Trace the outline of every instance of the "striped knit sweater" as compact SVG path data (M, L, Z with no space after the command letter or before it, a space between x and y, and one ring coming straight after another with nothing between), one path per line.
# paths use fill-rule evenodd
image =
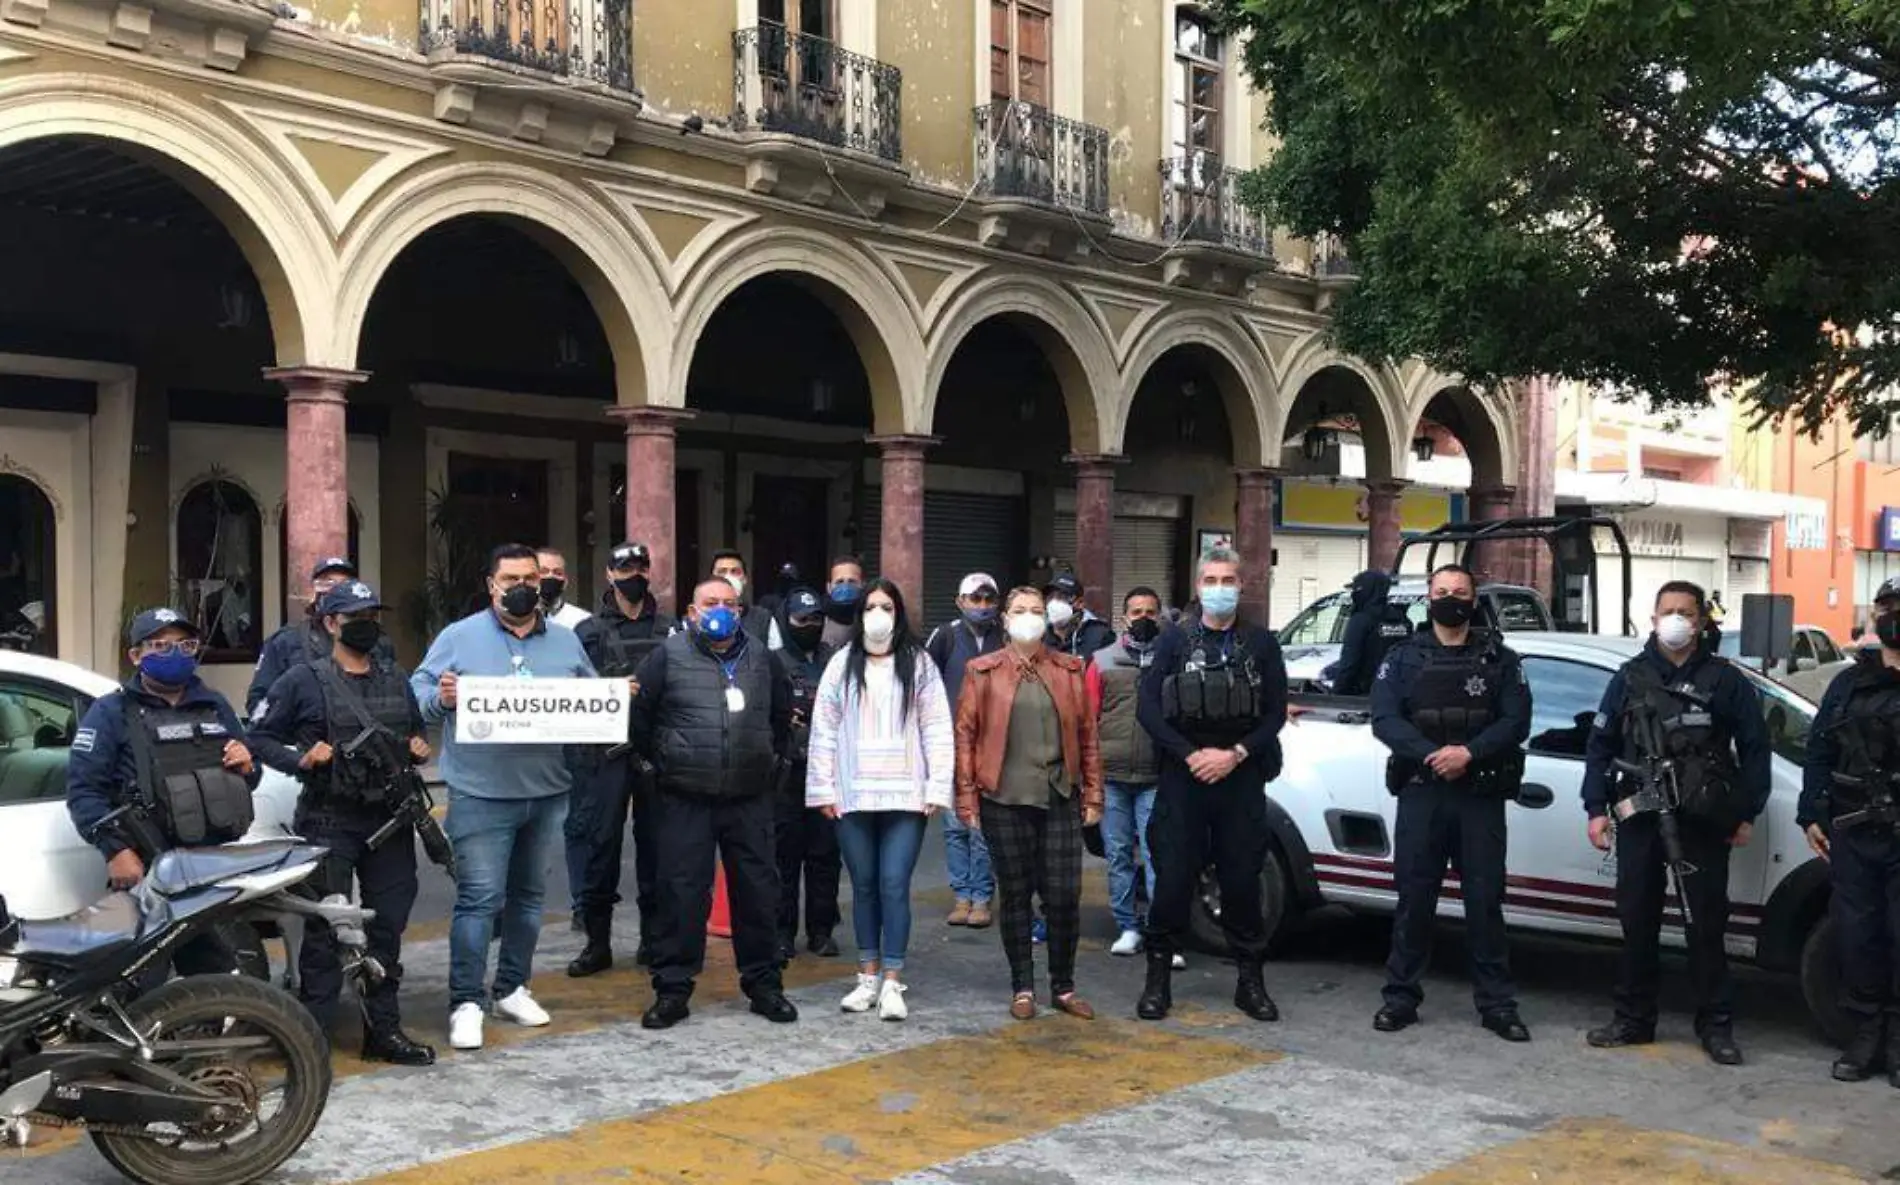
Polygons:
M923 811L928 804L947 810L952 806L955 750L953 721L943 681L933 661L921 651L917 654L914 682L915 703L909 717L900 721L901 687L888 663L869 663L864 693L846 683L847 650L839 651L825 669L813 707L806 792L808 807L835 806L841 814L862 811Z

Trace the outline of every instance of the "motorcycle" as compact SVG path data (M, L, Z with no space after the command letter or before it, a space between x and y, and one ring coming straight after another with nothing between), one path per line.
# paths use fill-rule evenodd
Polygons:
M363 925L373 914L336 895L319 901L290 891L317 871L327 849L290 839L166 852L158 855L140 883L67 917L41 922L10 918L0 898L0 1146L24 1143L32 1125L85 1128L104 1160L141 1185L244 1185L272 1171L300 1149L324 1112L332 1075L327 1039L305 1008L280 987L239 974L190 976L144 989L167 973L173 953L188 938L235 923L274 923L292 944L310 919L333 927L347 974L363 985L381 981L385 972L368 952Z

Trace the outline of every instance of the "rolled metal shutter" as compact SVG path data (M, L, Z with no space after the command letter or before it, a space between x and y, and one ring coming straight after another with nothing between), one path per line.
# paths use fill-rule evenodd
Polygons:
M924 590L905 589L914 628L923 633L956 617L955 595L963 577L973 571L989 572L1005 590L1022 577L1026 513L1023 498L926 490L924 497ZM880 571L881 487L866 485L860 501L858 548L868 572Z
M1098 590L1088 590L1089 605L1097 615L1118 623L1127 590L1142 585L1157 590L1165 607L1180 605L1182 594L1179 580L1180 518L1117 515L1112 524L1114 558L1113 585L1105 599ZM1072 512L1058 511L1054 519L1054 551L1063 564L1073 566L1078 549L1076 519Z
M1344 588L1366 565L1367 543L1362 535L1301 534L1281 531L1276 533L1274 543L1280 562L1273 572L1269 606L1269 626L1277 630L1315 600Z

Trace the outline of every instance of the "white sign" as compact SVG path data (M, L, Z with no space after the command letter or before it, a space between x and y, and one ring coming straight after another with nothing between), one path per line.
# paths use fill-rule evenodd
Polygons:
M1826 503L1818 503L1818 509L1809 510L1793 509L1788 511L1785 521L1786 543L1789 550L1825 550L1828 545L1828 516Z
M462 744L553 744L616 745L627 740L631 691L625 679L570 679L460 676L457 681L455 741Z

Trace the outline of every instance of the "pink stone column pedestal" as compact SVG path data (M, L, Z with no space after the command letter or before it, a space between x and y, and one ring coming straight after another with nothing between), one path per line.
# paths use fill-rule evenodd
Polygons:
M1277 471L1269 468L1242 468L1235 470L1236 488L1236 521L1235 544L1241 558L1242 601L1240 614L1249 621L1263 625L1268 622L1271 589L1273 537L1273 490ZM1198 583L1199 573L1195 571L1190 583Z
M297 593L307 588L311 570L323 557L348 555L348 515L346 392L369 376L364 372L315 367L289 367L265 370L264 377L285 386L287 406L286 443L286 527L288 584L285 594L287 621L301 616L303 600Z
M1368 480L1366 484L1369 528L1368 568L1388 571L1396 564L1401 538L1401 522L1400 499L1408 483L1395 480Z
M651 560L649 577L650 591L662 613L677 612L682 591L678 588L676 530L676 435L678 425L693 415L685 409L656 407L614 407L607 414L623 422L626 438L625 536L610 543L635 542L647 546Z
M1511 542L1507 541L1480 546L1474 557L1480 582L1520 583L1518 551ZM1507 485L1471 489L1468 493L1470 519L1480 522L1495 522L1510 518L1515 490Z
M1112 603L1114 556L1113 532L1114 469L1126 460L1116 455L1071 455L1063 459L1076 468L1075 508L1076 536L1075 574L1083 585L1088 604L1097 615L1114 621L1121 607Z
M924 594L924 528L925 452L938 441L935 437L891 435L868 437L867 441L881 450L881 515L878 574L897 584L910 606L922 605ZM923 626L923 622L913 620L913 626Z

